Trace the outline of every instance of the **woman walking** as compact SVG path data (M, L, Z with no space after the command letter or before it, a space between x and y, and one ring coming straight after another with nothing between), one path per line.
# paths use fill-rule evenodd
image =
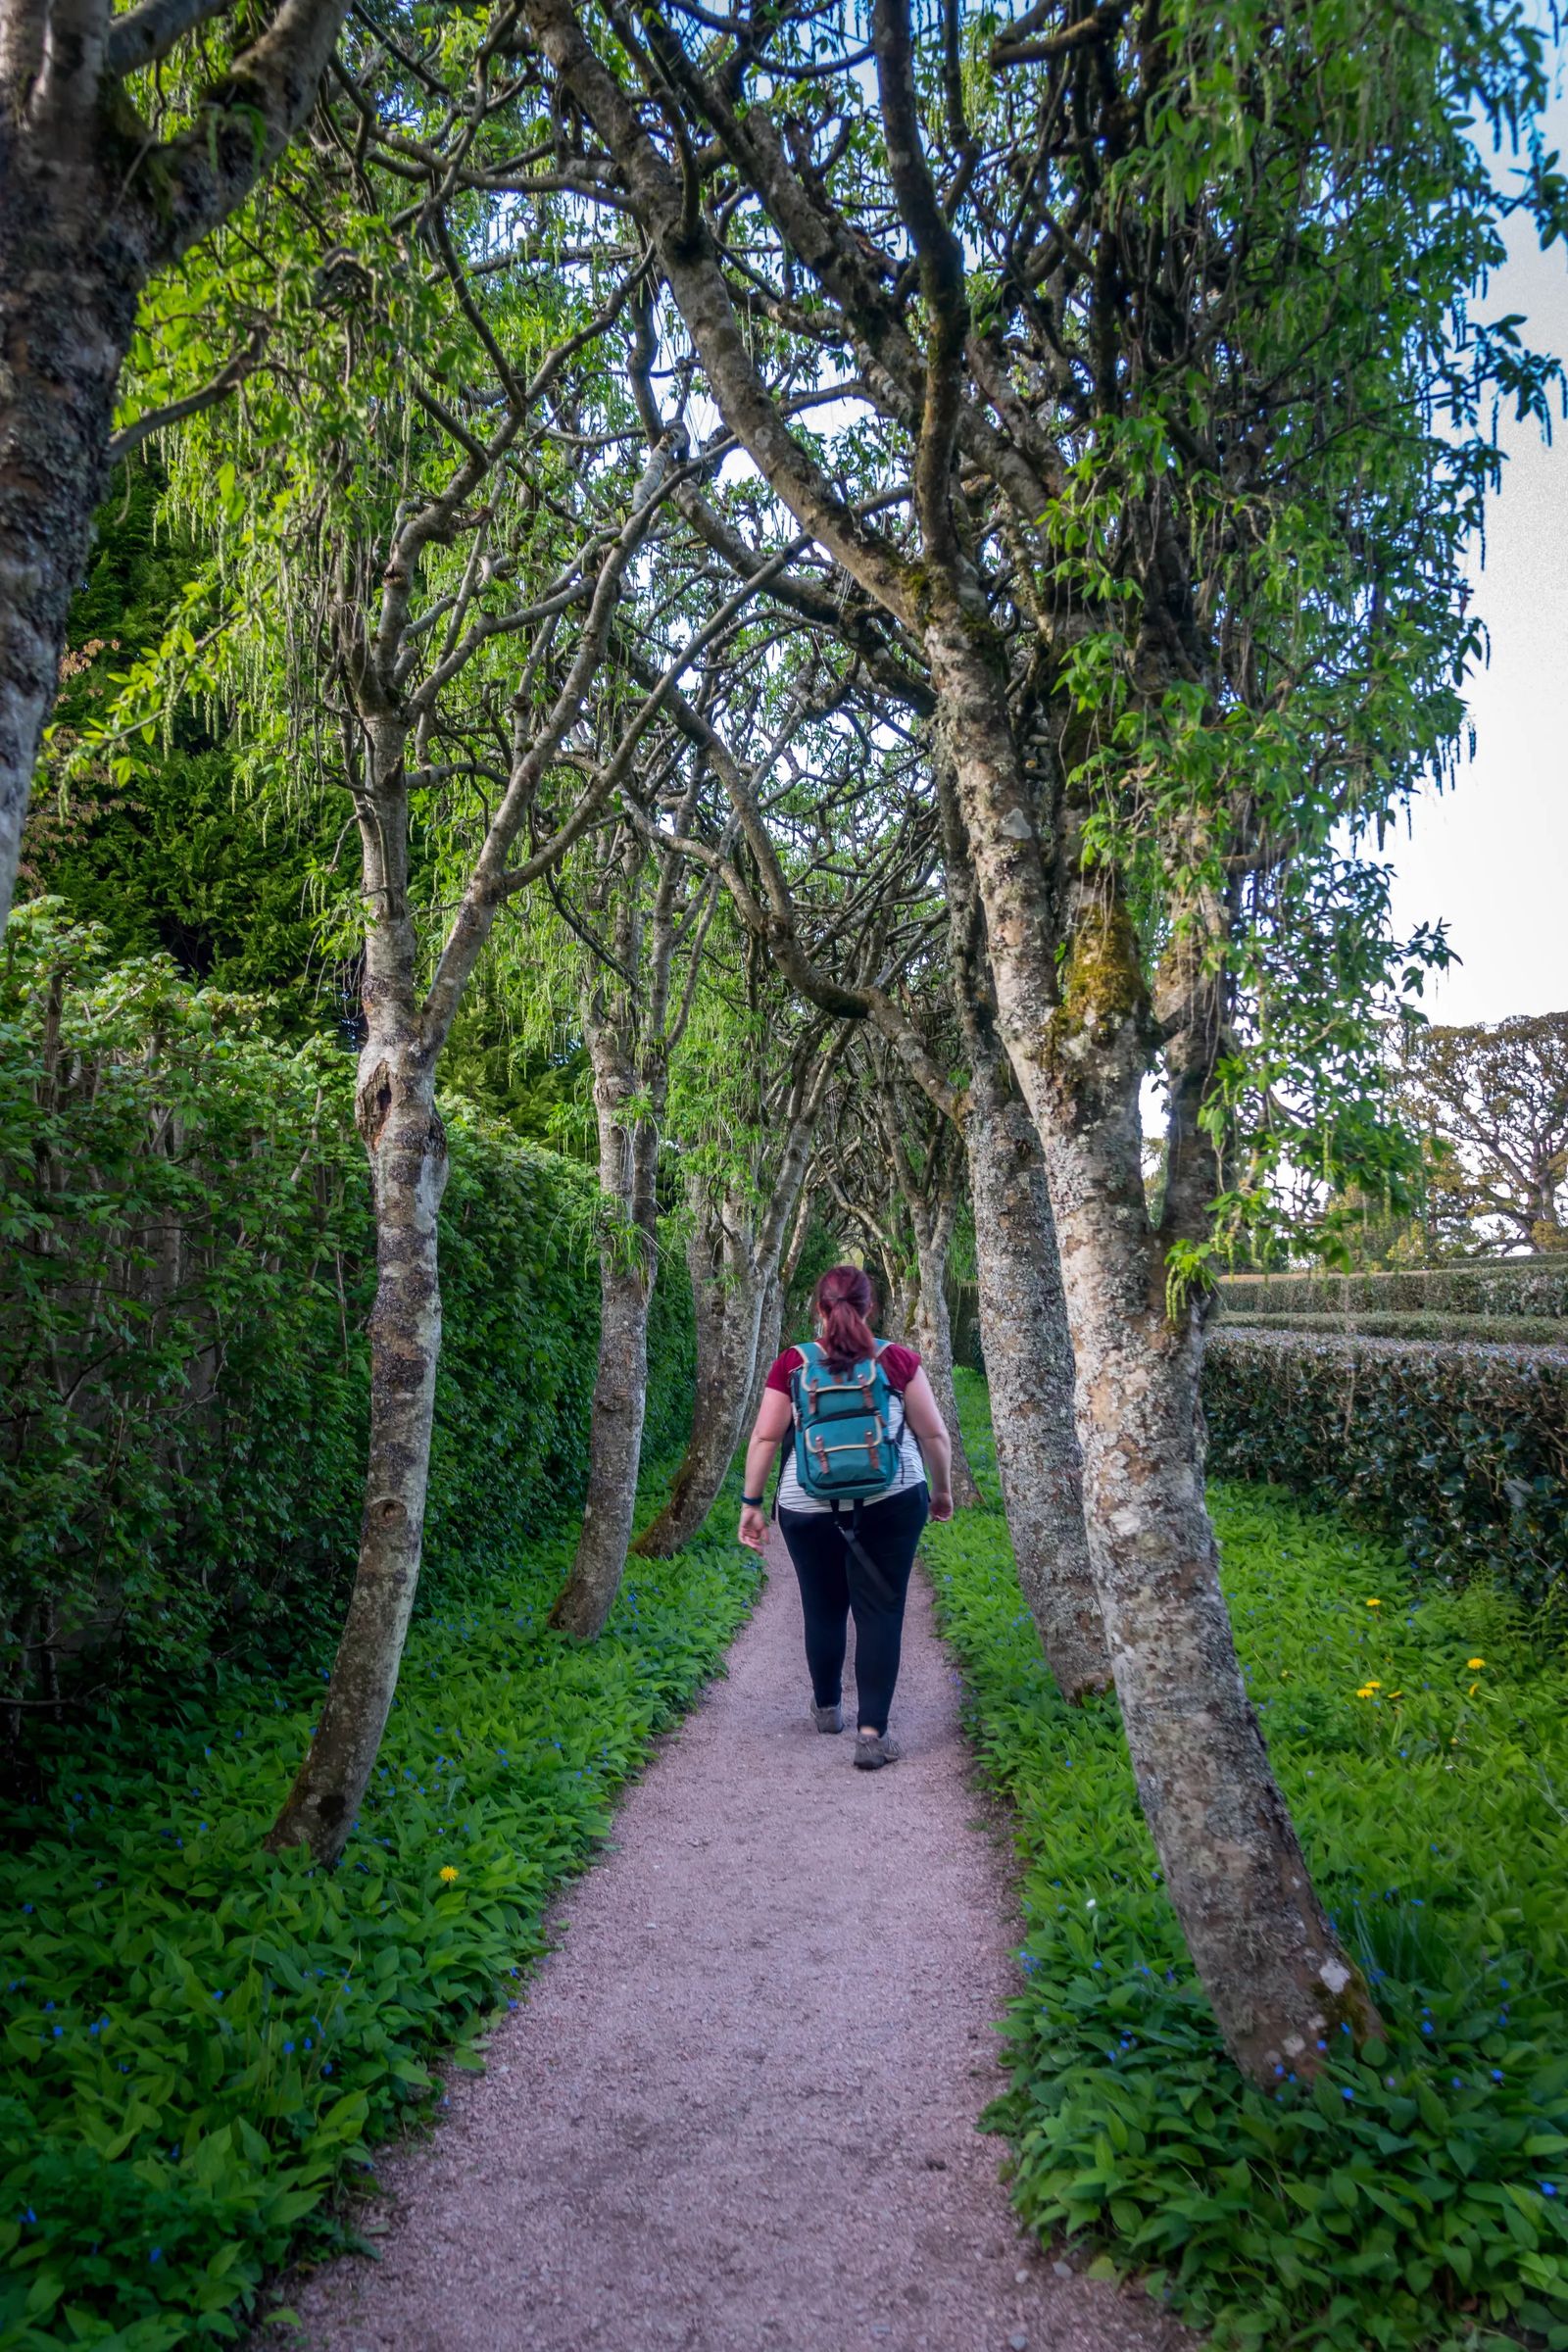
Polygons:
M779 1525L800 1584L815 1726L823 1734L843 1731L842 1685L849 1616L855 1617L858 1731L853 1762L863 1770L894 1762L900 1751L887 1727L899 1668L906 1598L916 1545L927 1517L951 1519L951 1442L916 1351L873 1337L873 1292L861 1268L842 1264L821 1277L813 1294L814 1349L787 1348L771 1365L747 1452L739 1535L741 1543L761 1551L765 1539L764 1483L781 1440L794 1429L775 1498ZM867 1432L866 1410L854 1411L856 1398L870 1399L874 1372L847 1386L832 1378L870 1364L881 1371L891 1401L876 1487L852 1501L823 1499L811 1487L821 1485L834 1447L810 1427L816 1400L812 1383L852 1400L846 1424ZM856 1435L856 1456L872 1458L866 1434Z

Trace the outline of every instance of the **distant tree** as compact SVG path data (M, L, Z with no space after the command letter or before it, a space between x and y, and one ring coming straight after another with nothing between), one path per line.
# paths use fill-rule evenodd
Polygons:
M1429 1158L1428 1234L1430 1248L1446 1253L1500 1253L1526 1247L1544 1250L1568 1247L1568 1011L1459 1027L1429 1027L1413 1031L1401 1054L1400 1087L1407 1115L1426 1137Z

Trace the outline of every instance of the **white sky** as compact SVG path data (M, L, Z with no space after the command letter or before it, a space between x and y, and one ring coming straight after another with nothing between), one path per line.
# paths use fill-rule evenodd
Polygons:
M1427 986L1428 1016L1448 1024L1568 1009L1568 425L1558 418L1549 449L1534 427L1503 420L1500 439L1509 455L1488 523L1484 566L1474 571L1477 607L1491 636L1491 665L1473 682L1469 704L1477 734L1476 758L1462 764L1451 792L1427 795L1415 808L1410 836L1390 843L1387 854L1397 870L1394 917L1404 932L1424 920L1446 919L1461 964ZM1568 361L1568 260L1561 242L1545 255L1523 226L1514 235L1509 266L1494 282L1489 310L1527 313L1527 339ZM1547 122L1548 143L1568 153L1568 102L1559 99Z

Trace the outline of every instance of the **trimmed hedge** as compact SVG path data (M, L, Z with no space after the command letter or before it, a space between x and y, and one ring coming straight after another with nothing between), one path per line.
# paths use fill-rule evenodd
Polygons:
M1556 1346L1564 1343L1568 1327L1552 1317L1506 1317L1435 1313L1386 1314L1358 1311L1348 1318L1342 1314L1291 1312L1224 1315L1221 1328L1227 1332L1283 1331L1307 1335L1325 1335L1510 1346Z
M318 1039L295 1048L270 1035L258 1003L189 987L163 956L116 963L102 935L42 901L14 914L0 958L0 1700L34 1728L54 1688L100 1694L130 1677L181 1699L219 1661L298 1663L333 1637L353 1568L362 1501L373 1245L366 1162L353 1121L353 1055ZM440 1236L444 1320L425 1547L427 1602L513 1556L516 1543L555 1527L583 1491L598 1328L597 1190L590 1173L451 1099L444 1103L452 1161ZM668 1251L652 1317L646 1457L653 1461L685 1439L694 1351L690 1293L678 1251Z
M1393 1271L1243 1275L1223 1277L1217 1287L1216 1311L1226 1324L1262 1318L1279 1327L1311 1328L1327 1317L1337 1329L1364 1332L1377 1320L1439 1317L1549 1326L1545 1331L1532 1330L1530 1337L1551 1342L1568 1337L1568 1253L1543 1254ZM1470 1330L1450 1336L1478 1339L1503 1337L1500 1333ZM1437 1331L1413 1336L1446 1337L1447 1331Z
M1417 1571L1456 1584L1480 1573L1497 1576L1531 1606L1561 1608L1568 1597L1568 1348L1532 1349L1230 1331L1222 1325L1209 1339L1202 1383L1213 1475L1277 1483L1349 1510L1401 1543Z

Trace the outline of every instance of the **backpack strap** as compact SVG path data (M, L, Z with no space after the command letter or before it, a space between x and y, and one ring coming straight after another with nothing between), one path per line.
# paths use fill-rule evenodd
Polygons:
M861 1524L862 1500L853 1502L848 1522L840 1517L840 1506L834 1505L834 1518L849 1553L858 1561L875 1599L884 1607L892 1607L896 1596L891 1581L863 1543Z
M906 1428L906 1409L903 1392L895 1390L889 1378L887 1384L890 1402L897 1401L900 1417L897 1435L897 1440L901 1452ZM885 1349L896 1343L877 1339L874 1343L874 1359L879 1366ZM894 1435L890 1422L889 1437Z
M792 1406L797 1427L802 1420L802 1386L804 1375L813 1368L821 1354L817 1342L806 1341L797 1344L797 1351L803 1360L790 1375Z

